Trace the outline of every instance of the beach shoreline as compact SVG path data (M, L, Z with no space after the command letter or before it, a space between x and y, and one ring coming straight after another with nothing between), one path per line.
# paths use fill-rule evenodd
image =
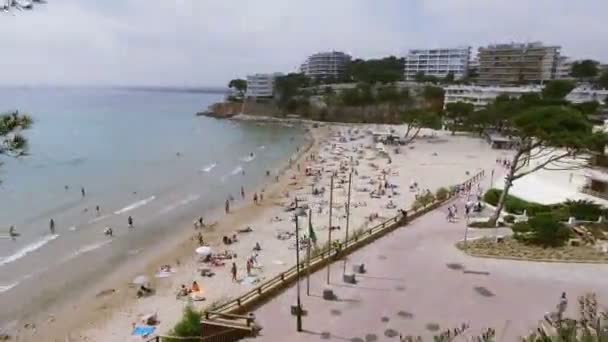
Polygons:
M353 176L353 212L351 216L351 234L395 215L399 209L409 208L418 194L459 183L482 169L489 173L501 151L492 150L483 139L463 136L452 136L446 131L422 131L420 137L408 146L377 149L370 132L403 128L403 126L358 124L329 124L297 119L278 120L273 118L272 122L282 121L288 125L303 124L312 138L282 170L279 182L274 182L274 177L253 190L247 189L247 201L229 215L225 215L220 207L214 211L212 220L205 216L206 222L217 219L218 223L213 229L203 230L204 239L216 253L226 248L239 256L225 262L225 266L211 269L215 276L207 279L198 274L203 264L197 262L194 250L198 245L194 238L197 230L185 229L183 235L171 237L157 249L143 252L143 261L127 270L122 270L86 294L79 297L79 307L67 307L56 317L65 317L46 325L47 336L53 336L53 340L62 341L69 335L69 341L116 341L128 339L134 326L140 323L141 315L158 314L159 322L155 334L167 334L180 318L183 308L189 304L200 310L243 294L264 280L288 269L295 261L291 238L280 238L294 228L286 209L294 198L301 198L314 212L315 229L322 244L328 231L327 216L328 190L317 196L311 189L326 190L329 185L329 173L335 173L333 226L344 226L347 182L344 165L349 162L358 171ZM156 294L148 298L135 299L136 289L130 289L125 282L137 275L135 270L152 278ZM200 282L205 302L178 301L175 295L180 285L189 286L194 279ZM257 267L252 270L252 276L245 275L245 261L256 243L262 244ZM166 279L154 279L153 275L165 263L177 268L177 272ZM264 201L259 206L250 202L252 191L260 192L265 186ZM222 236L230 236L238 233L239 242L235 245L227 246L221 243ZM231 281L229 273L233 260L238 264L238 282ZM183 217L179 224L192 228L193 217ZM391 187L381 195L375 195L380 185L387 186L390 181ZM334 239L344 239L344 230L337 229ZM241 234L237 231L252 226L252 233ZM318 176L305 175L305 169L313 170ZM232 120L249 120L247 115ZM418 184L415 191L411 189L414 181ZM261 121L257 116L253 121Z
M197 232L192 230L193 222L197 216L188 216L182 215L169 225L182 228L176 230L175 235L168 235L164 240L146 248L131 260L127 260L93 286L68 297L50 307L48 311L42 312L30 318L25 322L19 322L20 326L10 330L10 334L20 341L36 340L42 337L46 340L63 341L67 338L71 340L98 340L88 338L81 332L91 329L92 323L96 326L102 324L115 314L132 305L136 300L128 284L130 279L140 274L153 275L161 265L170 264L179 270L178 260L190 256L197 243L193 239L193 234ZM274 173L279 174L281 179L290 166L287 157L281 163L273 168L273 179L265 179L253 189L248 189L248 193L259 192L263 189L269 194L282 184L274 182ZM224 218L223 203L219 203L216 207L203 213L206 222L220 222L217 228L212 231L203 230L206 240L217 239L221 230L221 222ZM314 135L306 131L304 145L299 148L299 152L290 156L294 160L299 160L315 144ZM236 215L243 210L263 211L264 206L253 208L249 202L235 201L231 209L232 215ZM159 284L158 293L169 290Z

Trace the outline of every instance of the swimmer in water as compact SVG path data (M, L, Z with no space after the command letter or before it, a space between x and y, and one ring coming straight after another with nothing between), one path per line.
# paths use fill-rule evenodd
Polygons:
M12 224L9 229L9 235L11 238L11 239L15 240L15 238L19 235L16 231L15 227Z
M49 223L49 227L51 234L55 234L55 223L53 219L50 219Z

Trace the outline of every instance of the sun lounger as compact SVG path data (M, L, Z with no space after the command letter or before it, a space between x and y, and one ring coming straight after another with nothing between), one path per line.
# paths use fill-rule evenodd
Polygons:
M155 327L147 326L136 326L133 331L131 335L143 337L144 338L149 336L153 334L154 333L156 328Z

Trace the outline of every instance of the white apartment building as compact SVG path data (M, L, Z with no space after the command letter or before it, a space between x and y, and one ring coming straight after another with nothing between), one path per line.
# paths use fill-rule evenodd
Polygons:
M313 79L337 79L344 75L347 65L351 60L351 56L343 52L335 51L323 52L314 54L308 57L306 61L300 66L300 72Z
M284 75L281 73L257 73L259 74L247 75L247 88L246 97L272 97L274 94L274 86L275 78Z
M500 95L507 95L511 97L518 97L524 94L535 93L540 93L542 90L542 86L514 86L510 87L488 86L460 85L448 85L444 87L445 94L444 99L444 110L448 104L451 103L461 102L473 104L476 109L481 109L494 101L494 99Z
M558 60L554 78L558 80L564 80L575 79L569 74L571 74L572 68L572 63L573 61L569 58L565 56L560 56Z
M603 105L606 104L606 100L608 96L608 89L594 89L589 86L579 86L572 90L565 98L569 102L577 104L579 103L596 101Z
M410 50L408 54L405 58L404 75L406 81L415 79L416 74L421 72L428 76L434 76L439 78L443 78L451 72L453 73L455 79L461 79L467 76L471 51L471 46L463 47L439 49L420 49Z

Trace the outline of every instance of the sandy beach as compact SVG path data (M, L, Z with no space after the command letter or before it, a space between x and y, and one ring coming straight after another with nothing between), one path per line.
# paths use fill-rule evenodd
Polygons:
M295 250L293 211L287 211L297 197L300 205L312 209L312 223L320 246L328 239L328 213L331 175L335 174L334 181L332 227L332 239L344 239L346 232L346 206L348 190L348 177L352 166L350 234L395 215L399 209L410 207L418 194L460 182L482 169L488 171L495 167L496 158L502 155L501 151L492 150L482 138L455 135L442 131L422 131L418 139L406 146L378 145L373 141L372 132L386 132L394 128L397 135L404 130L404 126L360 125L334 125L315 128L310 125L312 143L302 147L278 181L272 177L264 187L263 199L253 204L253 192L262 193L262 188L254 190L246 189L245 200L239 198L229 214L224 213L223 207L205 218L206 223L217 222L210 227L189 231L187 236L168 236L166 243L146 255L142 264L126 266L67 307L50 317L47 313L45 322L19 340L27 340L35 336L45 336L57 341L65 341L67 335L70 341L121 341L142 340L131 335L134 325L141 325L140 319L145 315L156 314L160 322L155 328L157 334L166 334L181 317L182 310L190 302L198 309L203 309L248 291L259 283L291 267L295 262ZM237 256L216 266L201 262L194 250L200 245L196 235L201 232L205 243L215 253L226 253ZM136 275L147 275L156 293L144 298L136 299L137 288L128 284ZM193 299L175 299L181 284L190 287L193 281L197 282L201 290ZM300 217L301 234L307 234L307 218ZM177 224L193 226L194 217L185 217ZM237 242L227 245L222 242L224 236L232 237L237 236ZM230 269L234 261L237 267L237 282L233 281ZM246 270L247 260L253 256L255 260L249 276ZM172 271L158 275L161 265L170 265ZM201 276L201 270L212 273L212 276ZM255 243L260 243L261 251L254 251Z

